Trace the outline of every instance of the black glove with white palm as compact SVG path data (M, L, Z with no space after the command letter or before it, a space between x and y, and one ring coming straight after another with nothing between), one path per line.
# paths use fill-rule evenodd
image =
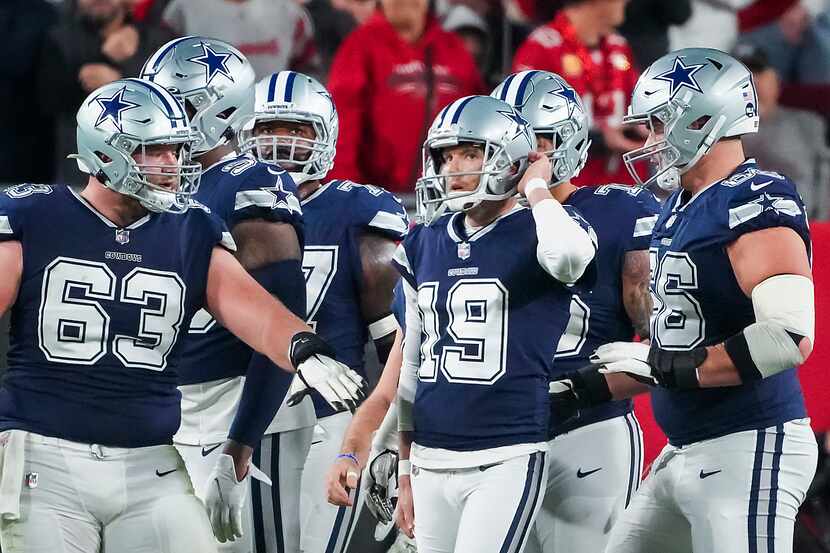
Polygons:
M549 382L551 417L551 423L553 427L562 425L580 416L582 410L610 401L612 396L604 375L599 372L595 366L591 365L564 374L560 379Z
M326 401L339 412L345 408L353 412L359 403L365 396L365 383L361 376L347 366L335 360L333 349L315 334L310 332L299 332L292 337L289 353L289 357L296 370L297 377L293 381L289 391L288 405L296 405L313 389L317 390Z
M621 342L613 342L599 347L590 358L592 363L599 366L599 372L604 374L625 373L636 380L652 386L658 386L669 389L692 389L700 387L697 370L707 357L706 347L700 347L685 351L671 351L643 343Z

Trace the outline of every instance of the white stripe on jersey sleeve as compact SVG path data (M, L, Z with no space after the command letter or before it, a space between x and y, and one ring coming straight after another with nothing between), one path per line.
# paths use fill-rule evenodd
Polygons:
M750 202L731 209L729 211L729 228L731 229L760 215L766 210L763 204L764 197ZM776 197L765 194L766 200L772 202L771 207L776 213L788 215L794 217L801 215L802 211L798 205L794 200L782 197Z
M285 201L281 200L274 192L279 188L264 188L257 190L248 190L237 192L235 199L235 203L234 210L237 211L251 206L270 209L276 209L281 207L290 212L301 213L301 208L298 199L292 194L287 194Z
M237 250L237 247L233 238L230 232L223 232L220 243L224 247L232 252Z
M403 236L407 234L408 230L408 225L406 220L400 215L380 210L368 224L368 226L380 229L393 231Z
M0 216L0 234L14 234L10 224L8 216Z
M633 237L647 236L651 234L659 216L654 214L653 216L645 217L637 219L635 223L634 228Z
M393 257L393 261L397 263L406 270L406 272L414 278L414 273L413 271L405 250L403 244L399 244L397 248Z

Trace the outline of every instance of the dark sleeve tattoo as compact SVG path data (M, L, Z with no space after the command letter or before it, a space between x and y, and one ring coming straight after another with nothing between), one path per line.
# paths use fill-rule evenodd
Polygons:
M634 250L625 253L622 271L622 291L624 308L634 327L635 332L643 339L650 338L650 330L649 323L652 310L652 301L649 289L649 256L647 250Z

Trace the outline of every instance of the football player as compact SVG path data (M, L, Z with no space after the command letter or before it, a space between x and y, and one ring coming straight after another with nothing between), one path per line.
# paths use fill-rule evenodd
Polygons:
M3 191L0 201L0 313L11 309L13 323L8 373L0 390L0 545L5 553L42 553L58 551L207 552L216 550L207 515L194 493L180 455L171 444L180 419L177 367L181 356L183 330L202 306L232 332L286 370L296 369L310 385L342 392L342 401L359 399L360 387L346 367L330 359L328 346L250 277L233 256L234 242L221 221L194 200L201 168L190 160L190 150L199 143L183 107L165 88L136 78L113 82L92 92L77 112L78 165L90 178L82 193L66 187L25 184Z
M285 371L264 370L271 362L240 341L203 311L194 318L185 346L180 376L182 399L182 425L175 439L194 481L197 495L211 503L215 479L230 475L234 460L245 465L250 457L266 476L253 481L250 500L245 499L248 483L239 484L243 511L240 529L226 526L229 520L213 513L214 530L221 542L232 541L219 549L243 553L255 550L262 553L299 550L298 482L309 447L314 419L310 397L297 406L285 405L274 419L292 379ZM305 283L301 266L303 229L296 187L286 171L239 152L237 134L254 123L254 72L248 61L237 49L222 41L200 37L186 37L169 42L147 60L141 76L172 90L192 114L192 124L204 137L193 152L205 171L197 198L225 221L238 246L237 259L259 283L282 301L297 315L305 318ZM259 482L274 482L270 490Z
M381 363L385 362L393 343L397 326L390 310L394 286L400 277L390 263L397 244L408 232L408 219L400 201L382 188L341 180L325 180L333 165L338 133L337 111L327 90L313 78L297 72L283 71L264 78L256 86L256 120L252 130L244 132L244 146L266 162L278 164L291 174L299 189L304 219L306 244L301 265L306 276L307 322L332 345L338 359L365 376L364 348L369 336L373 340ZM301 499L302 549L305 553L341 552L346 549L349 536L354 529L357 509L349 506L334 507L326 501L325 474L332 460L336 458L352 414L343 409L334 409L318 395L313 395L318 420L303 474Z
M626 122L645 125L651 136L644 147L626 154L623 160L642 184L656 183L673 191L654 228L651 246L651 289L654 299L650 346L619 342L600 347L594 355L595 369L582 380L594 387L585 394L591 400L603 383L596 372L629 374L649 384L655 417L670 442L653 463L649 475L614 528L606 550L610 552L792 551L793 522L816 469L817 450L795 369L811 354L814 337L814 297L810 266L811 242L804 206L794 184L784 176L761 170L752 159L745 159L740 136L757 131L759 120L756 93L749 69L725 53L710 49L692 48L672 52L655 61L641 76L634 91ZM638 175L637 162L649 161L654 173L647 178Z
M566 374L589 364L589 355L601 344L631 339L635 334L648 339L648 324L651 311L648 246L660 206L652 194L643 188L619 185L577 188L569 181L581 171L588 153L590 123L580 98L569 84L558 75L543 71L525 71L507 77L490 95L513 105L532 126L537 139L537 150L550 158L553 168L551 193L556 200L577 208L596 232L599 246L595 261L598 271L597 281L591 289L572 296L568 325L557 346L553 368L556 375ZM611 402L581 412L577 418L562 421L555 398L548 459L548 482L544 500L526 551L603 551L611 526L628 503L639 482L642 469L642 435L630 400Z
M595 255L596 246L583 219L560 204L550 195L551 164L547 157L534 151L537 140L528 122L507 103L488 96L473 96L460 99L443 109L430 127L423 150L424 175L416 187L420 216L425 223L415 227L396 252L395 262L403 277L406 300L406 330L398 400L400 443L398 523L407 534L415 533L418 552L522 551L541 502L545 477L549 410L548 381L558 340L567 326L572 285L582 278ZM516 192L525 196L531 208L517 204Z

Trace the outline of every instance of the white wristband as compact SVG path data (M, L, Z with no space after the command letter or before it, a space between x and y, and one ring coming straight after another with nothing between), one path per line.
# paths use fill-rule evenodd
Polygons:
M549 183L543 179L539 177L535 177L530 180L525 186L524 194L526 198L532 191L539 189L549 190Z
M411 475L411 464L410 460L406 459L401 459L398 463L397 474L398 472L398 477Z

